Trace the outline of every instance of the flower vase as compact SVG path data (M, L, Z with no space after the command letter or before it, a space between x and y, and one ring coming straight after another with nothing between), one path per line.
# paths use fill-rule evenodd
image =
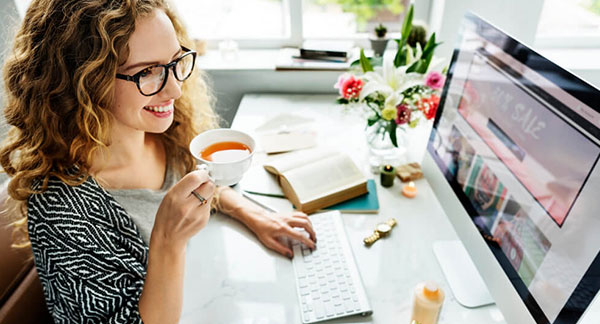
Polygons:
M407 130L401 127L396 127L396 132L397 146L394 146L386 129L387 122L381 121L377 121L374 125L367 127L365 134L368 150L368 159L372 173L378 174L380 166L385 165L391 165L396 167L404 163L406 163L408 143Z

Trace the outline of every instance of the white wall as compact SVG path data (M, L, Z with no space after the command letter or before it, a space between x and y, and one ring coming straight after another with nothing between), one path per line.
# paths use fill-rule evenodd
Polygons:
M20 20L13 0L0 0L0 67L4 61L4 57L11 47L15 29ZM3 113L0 113L0 141L4 139L8 130ZM3 78L0 77L0 107L3 107ZM0 182L4 182L8 177L6 173L0 172ZM1 108L0 112L3 111Z
M531 46L534 40L538 22L544 2L544 0L433 0L431 7L430 26L432 31L436 31L436 39L445 42L436 50L436 54L445 57L450 57L456 42L461 21L464 15L468 10L478 15L515 38L525 44Z
M213 91L217 99L216 108L218 112L225 122L222 126L229 126L234 117L242 97L245 93L335 93L336 91L333 86L341 72L331 71L278 71L266 70L208 70L208 75L212 83Z

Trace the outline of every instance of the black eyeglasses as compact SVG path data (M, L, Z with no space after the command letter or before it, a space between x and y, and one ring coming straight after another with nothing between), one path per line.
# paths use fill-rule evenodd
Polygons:
M148 67L133 75L116 74L117 78L129 81L136 83L138 89L143 96L151 96L159 92L163 89L167 82L170 68L172 68L176 79L181 82L186 80L191 74L193 70L197 53L181 45L182 50L185 52L182 56L167 64L159 64Z

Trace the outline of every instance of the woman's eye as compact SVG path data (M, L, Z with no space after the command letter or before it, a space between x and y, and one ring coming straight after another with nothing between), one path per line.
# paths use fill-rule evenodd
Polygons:
M142 77L144 77L150 74L151 72L150 68L147 68L139 72L139 76Z

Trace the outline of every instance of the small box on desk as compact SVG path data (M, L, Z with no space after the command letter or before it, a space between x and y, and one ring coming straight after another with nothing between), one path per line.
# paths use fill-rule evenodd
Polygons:
M419 163L413 162L415 163L410 163L402 165L396 168L396 175L400 178L402 182L407 182L412 181L423 178L423 174Z

